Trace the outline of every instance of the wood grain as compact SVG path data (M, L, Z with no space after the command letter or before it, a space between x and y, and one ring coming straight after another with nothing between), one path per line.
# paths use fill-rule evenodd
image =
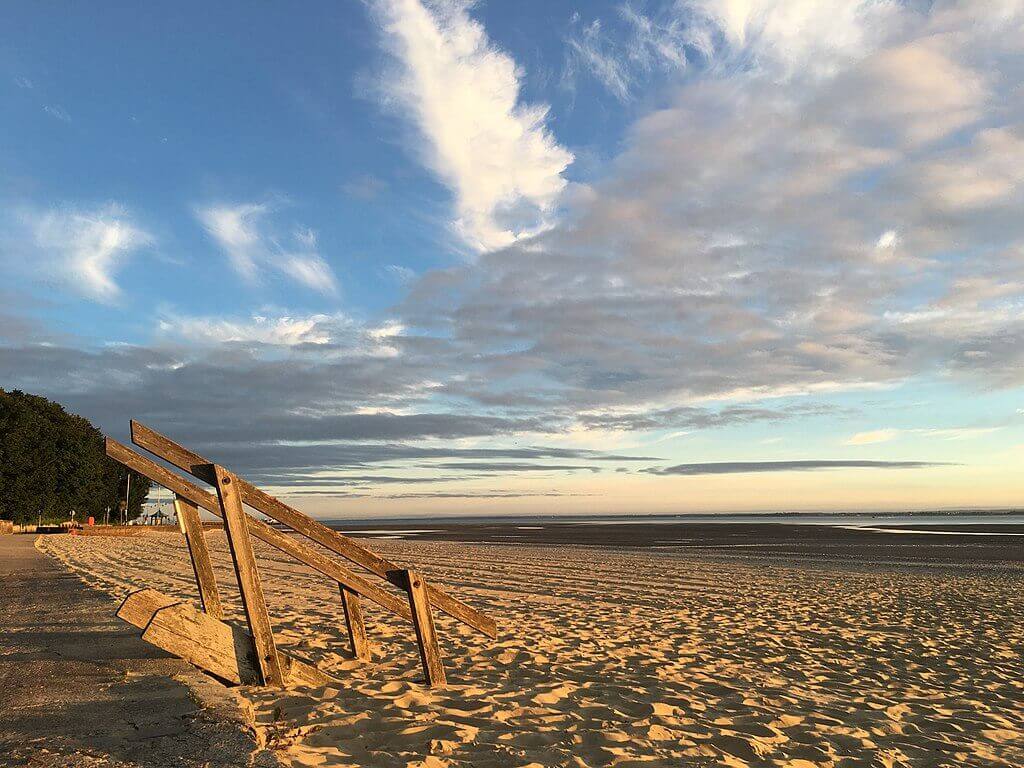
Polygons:
M421 660L427 686L433 688L443 688L446 684L446 678L432 614L427 583L414 570L405 570L401 572L401 579L406 583Z
M141 629L145 629L157 611L163 608L183 602L152 589L144 589L132 593L123 601L115 616Z
M175 495L174 506L178 519L181 523L193 568L203 609L206 613L220 620L223 616L217 583L213 570L204 530L199 515L198 508L194 503L179 495Z
M210 469L214 477L225 525L226 532L249 629L253 639L263 680L266 684L283 687L284 683L283 671L278 655L257 565L250 540L247 519L238 490L237 478L231 472L213 464Z
M143 639L201 668L228 683L248 685L260 683L261 673L255 654L252 637L242 628L219 620L198 611L192 606L151 589L145 589L130 595L119 608L118 617L143 630ZM281 657L286 687L314 687L337 683L334 679L307 663L283 653Z
M339 587L347 630L353 654L357 659L369 660L370 656L369 645L359 598L357 594L340 583Z

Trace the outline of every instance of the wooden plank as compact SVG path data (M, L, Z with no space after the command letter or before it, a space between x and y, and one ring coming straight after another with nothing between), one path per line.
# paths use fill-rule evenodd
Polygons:
M198 507L192 502L177 494L173 502L177 517L181 523L191 560L203 610L214 618L221 619L223 614L217 585L202 524L199 516Z
M183 601L168 596L152 589L144 589L131 593L123 602L115 616L137 627L144 629L152 619L155 613L159 610Z
M211 469L214 477L236 574L249 629L253 639L263 680L266 684L281 687L284 683L283 672L278 655L260 578L246 522L247 514L244 510L238 490L237 478L233 474L214 464Z
M211 631L212 627L202 621L202 617L208 615L179 604L159 610L141 635L144 640L230 683L245 685L259 685L262 679L251 636L240 627L225 625L229 632Z
M357 659L369 660L370 656L369 646L359 598L357 594L339 583L339 589L342 601L347 631L353 654Z
M328 556L291 536L247 515L247 522L251 534L381 606L411 621L411 613L407 602L368 581ZM217 498L199 487L112 439L106 438L106 454L131 469L148 477L160 485L218 516L223 517Z
M240 494L243 502L338 554L403 588L398 581L401 569L395 564L371 551L354 540L312 519L259 489L244 480L240 480ZM131 420L132 442L199 479L212 484L214 479L209 474L210 461L136 421ZM492 638L497 638L497 628L493 619L434 585L427 585L432 605Z
M424 670L426 686L433 688L443 688L446 684L446 678L432 614L427 585L424 579L412 570L403 570L402 576L407 585L408 593L421 661Z
M146 589L132 594L124 602L118 612L118 617L144 630L142 638L232 684L257 684L262 678L255 655L252 637L244 629L213 618L207 614L196 611L194 607L151 589ZM339 682L305 662L285 654L280 653L287 687L316 687Z

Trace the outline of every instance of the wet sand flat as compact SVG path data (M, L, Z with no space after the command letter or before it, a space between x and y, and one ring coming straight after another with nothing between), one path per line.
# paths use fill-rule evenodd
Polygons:
M1001 523L996 516L989 523L958 524L955 518L941 524L921 525L911 521L897 523L884 519L870 523L809 524L805 523L661 521L653 524L641 521L509 521L480 523L446 522L423 524L349 524L341 527L351 535L373 537L392 536L409 539L615 548L672 550L684 554L748 560L753 558L802 563L812 562L862 564L873 567L884 564L955 565L1019 568L1024 562L1024 525Z
M419 686L420 669L410 627L368 604L365 614L375 657L370 665L350 659L336 585L260 545L257 549L279 645L313 661L343 681L339 687L284 693L253 688L242 689L282 764L297 766L792 766L1024 766L1024 571L1017 567L857 565L820 558L808 563L716 557L694 550L484 544L377 539L371 545L383 554L435 578L498 619L501 636L493 643L443 615L436 616L451 686L439 692ZM143 538L48 537L42 549L115 595L146 586L197 601L190 565L180 537L165 535ZM230 618L242 619L222 532L208 536Z

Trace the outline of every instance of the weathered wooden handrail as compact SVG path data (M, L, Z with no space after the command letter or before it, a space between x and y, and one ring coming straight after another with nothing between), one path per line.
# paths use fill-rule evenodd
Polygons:
M354 540L322 524L239 478L239 492L243 502L337 554L363 567L403 589L407 590L404 569L364 547ZM131 424L132 443L207 483L214 484L216 478L210 474L211 461L132 419ZM497 628L494 620L433 584L425 582L430 604L492 638L497 638ZM353 587L353 591L373 599L370 595ZM268 540L254 531L255 535Z
M367 580L311 547L280 531L247 515L246 521L251 534L343 585L349 589L408 620L413 620L408 604L396 596ZM108 456L198 506L223 519L223 515L216 497L108 436L106 440L106 452Z

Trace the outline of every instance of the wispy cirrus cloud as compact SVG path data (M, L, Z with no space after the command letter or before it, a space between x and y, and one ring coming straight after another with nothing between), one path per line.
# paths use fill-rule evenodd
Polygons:
M12 240L5 248L11 267L17 270L27 270L35 276L62 285L66 290L99 302L111 303L122 294L116 279L118 273L136 253L153 244L153 237L138 225L126 208L117 204L88 208L70 206L46 209L23 209L14 216Z
M232 267L245 279L252 282L257 281L262 270L273 269L286 275L299 284L324 295L332 296L338 293L337 280L331 267L319 253L316 233L308 229L296 229L287 237L279 237L268 221L273 208L265 203L237 203L200 206L195 209L195 215L208 234L227 256Z
M43 110L45 113L62 122L69 123L73 122L70 116L62 107L57 105L44 105Z
M670 3L658 10L647 13L628 1L619 7L614 18L610 20L595 18L585 23L578 12L573 15L569 34L566 39L566 59L562 74L562 84L572 89L581 73L588 73L620 101L628 101L649 77L657 73L672 73L684 68L691 57L706 57L712 50L712 40L705 25L696 24L690 16L679 13L677 7Z
M267 213L267 206L263 204L250 203L230 205L214 205L196 208L196 215L206 231L225 252L235 270L246 279L253 280L257 274L257 262L265 257L263 241L258 231L258 221Z
M842 70L845 65L870 52L901 31L910 18L903 3L891 0L677 0L641 4L627 1L618 6L613 15L583 23L578 12L572 17L562 82L571 86L582 71L588 73L620 101L628 101L655 75L676 75L691 62L709 65L718 74L755 69L773 79L828 77Z
M372 0L370 5L376 15L384 44L394 60L378 84L386 99L411 114L420 137L417 152L422 161L451 189L455 199L454 230L473 250L486 251L507 245L547 227L566 182L561 174L573 160L573 154L559 144L546 125L548 107L521 101L521 74L515 61L490 40L484 28L468 14L471 4L460 0Z

